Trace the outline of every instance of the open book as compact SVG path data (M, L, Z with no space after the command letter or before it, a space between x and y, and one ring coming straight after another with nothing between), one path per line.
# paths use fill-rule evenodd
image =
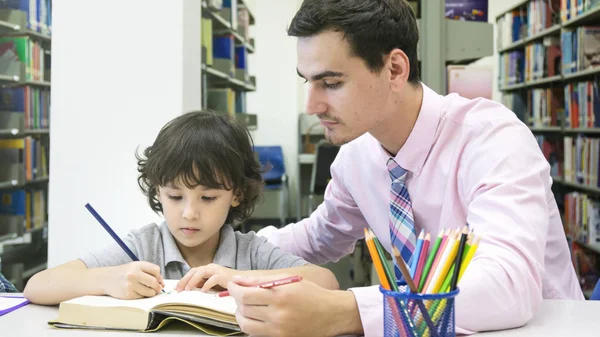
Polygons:
M132 300L123 300L105 296L84 296L60 303L58 318L48 323L57 328L85 329L125 330L149 332L158 330L170 322L176 320L182 321L193 326L207 334L221 336L240 334L240 329L235 319L236 303L232 297L217 297L215 293L205 293L199 290L185 291L179 293L173 290L179 280L165 280L165 293L154 297Z

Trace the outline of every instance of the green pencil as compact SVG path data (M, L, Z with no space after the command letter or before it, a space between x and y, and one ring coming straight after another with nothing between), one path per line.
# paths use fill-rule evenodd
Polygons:
M384 270L389 282L392 289L393 290L397 292L399 291L394 275L391 271L384 254L381 244L375 234L371 232L376 249L382 263Z
M424 286L429 272L441 243L444 235L444 230L440 230L440 231L429 255L420 277L419 288L418 287L419 292L422 292Z
M449 292L450 290L450 285L452 277L455 267L456 263L453 263L440 289L440 293L445 292ZM464 248L464 251L462 255L462 260L463 262L465 258L468 251L470 247L470 244L466 244Z

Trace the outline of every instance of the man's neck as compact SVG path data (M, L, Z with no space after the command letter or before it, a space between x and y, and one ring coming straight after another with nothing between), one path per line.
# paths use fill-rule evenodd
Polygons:
M177 245L183 258L188 264L192 268L198 267L212 263L217 250L220 239L220 234L218 231L214 236L208 239L207 241L200 245L195 247L187 247L177 242Z
M380 143L384 149L394 157L406 142L417 120L421 108L423 97L423 89L420 83L415 87L408 84L403 92L399 94L397 98L390 103L389 110L390 112L386 118L378 127L370 132Z

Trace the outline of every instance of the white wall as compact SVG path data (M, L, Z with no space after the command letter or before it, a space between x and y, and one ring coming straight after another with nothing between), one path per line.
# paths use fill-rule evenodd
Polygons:
M497 37L496 16L504 12L522 1L520 0L506 0L500 1L496 0L488 1L488 22L494 24L494 35L493 39L494 49L494 55L483 58L473 63L479 65L487 65L493 67L494 73L492 90L492 99L499 102L501 99L502 93L498 89L498 79L499 75L498 70L499 70L498 63L499 61L496 40Z
M256 52L249 56L249 72L257 76L257 91L247 95L248 112L258 114L258 129L252 133L253 138L256 145L281 145L284 151L286 170L291 178L291 206L295 207L297 164L298 134L297 130L299 102L299 94L296 67L297 63L296 46L296 39L287 36L286 30L298 7L297 1L268 0L250 1L249 5L256 19L256 24L251 30L251 34L256 40Z
M93 248L104 246L112 240L83 206L90 202L120 236L130 230L160 219L150 209L137 185L135 150L151 144L164 123L187 110L200 108L199 89L200 74L184 73L184 58L189 72L198 72L198 67L189 66L191 59L201 60L199 55L194 55L200 44L199 29L195 39L183 31L183 24L188 23L191 30L199 27L199 23L193 22L184 13L199 6L199 0L170 0L167 6L163 0L114 0L94 1L54 0L53 7L51 122L49 204L49 266L54 266L77 257Z

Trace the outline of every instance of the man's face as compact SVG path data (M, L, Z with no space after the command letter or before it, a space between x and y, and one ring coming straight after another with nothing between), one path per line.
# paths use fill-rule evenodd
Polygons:
M350 46L341 33L330 31L326 31L314 36L299 38L297 43L298 61L297 69L300 76L306 79L309 87L306 110L307 114L316 114L325 128L326 137L332 144L341 145L351 141L380 125L386 112L385 107L390 97L390 87L386 77L386 71L375 74L370 71L363 60L351 54Z

